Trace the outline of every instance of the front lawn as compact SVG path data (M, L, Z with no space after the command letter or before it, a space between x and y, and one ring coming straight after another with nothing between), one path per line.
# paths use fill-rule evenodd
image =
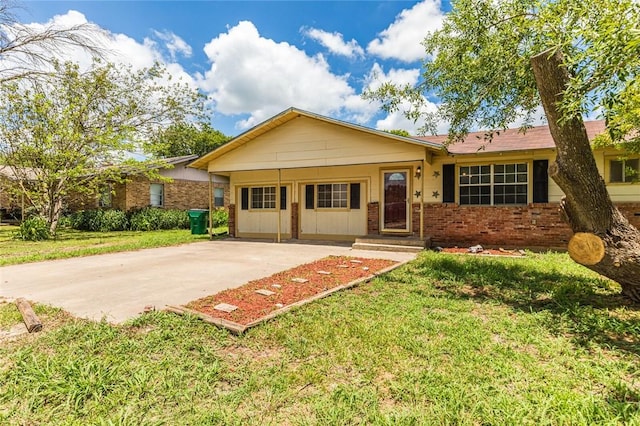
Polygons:
M191 242L208 240L208 235L191 235L190 230L134 231L99 232L88 232L69 229L60 229L57 234L56 239L36 242L24 241L13 239L18 228L13 226L0 226L0 266L82 256L133 250L148 248L177 245ZM223 232L223 229L215 229L216 233Z
M57 310L38 307L46 327L43 332L0 344L0 424L92 424L153 425L157 424L292 425L473 425L640 424L640 309L621 302L614 286L559 254L531 255L524 259L476 258L425 252L415 261L359 287L335 294L275 319L238 337L189 317L157 312L148 314L121 327L72 319ZM0 305L0 323L9 322L14 305Z

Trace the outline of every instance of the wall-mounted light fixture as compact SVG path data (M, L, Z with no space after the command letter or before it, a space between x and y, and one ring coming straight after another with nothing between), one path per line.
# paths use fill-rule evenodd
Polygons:
M421 166L418 166L415 173L415 177L416 179L420 179L422 174L422 170Z

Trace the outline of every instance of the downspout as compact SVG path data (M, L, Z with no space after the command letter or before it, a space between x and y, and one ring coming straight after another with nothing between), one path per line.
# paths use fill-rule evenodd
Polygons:
M210 240L213 240L213 189L212 176L211 172L208 172L209 190L209 234Z
M281 182L281 169L278 169L278 175L276 193L276 207L278 220L277 221L277 242L280 243L281 241L281 194L280 190Z

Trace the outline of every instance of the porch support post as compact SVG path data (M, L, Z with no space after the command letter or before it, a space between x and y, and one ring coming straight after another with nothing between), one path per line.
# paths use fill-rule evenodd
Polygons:
M209 193L209 235L211 241L213 238L213 190L212 173L208 171Z
M424 185L426 169L425 168L425 161L424 158L421 162L421 167L422 173L419 181L420 183L420 207L419 211L420 216L420 220L419 224L420 228L420 239L422 240L424 237L424 191L425 185Z
M277 169L278 173L276 193L276 208L278 220L277 221L277 242L280 243L281 241L281 194L280 190L281 182L281 169Z

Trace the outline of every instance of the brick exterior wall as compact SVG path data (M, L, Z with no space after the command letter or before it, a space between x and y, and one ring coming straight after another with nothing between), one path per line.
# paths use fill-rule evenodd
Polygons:
M164 185L164 208L186 210L194 208L209 209L209 183L200 181L176 180L171 182L151 181L143 176L132 177L126 182L113 184L112 200L111 207L125 211L146 207L150 205L150 183L159 183ZM98 195L75 195L67 198L66 203L67 208L72 211L87 209L94 209L98 207ZM224 195L225 205L229 205L230 190L228 184L214 183L213 187L224 187Z
M412 221L412 225L411 230L414 235L419 235L420 233L420 203L412 203L411 210L412 208L412 215L411 217Z
M235 204L229 204L228 209L229 214L228 225L228 233L229 237L235 237L236 235L236 225Z
M379 202L369 202L367 206L367 231L368 235L374 235L379 234Z
M425 235L431 237L432 245L449 246L467 246L479 244L489 247L548 248L565 248L572 234L571 230L561 217L559 204L533 204L515 207L495 207L461 206L453 204L425 204L424 213ZM623 213L637 228L640 224L640 215L635 217L636 213L640 214L640 203L625 203L617 205Z
M616 204L618 208L625 217L629 220L632 225L638 229L640 229L640 202L636 203L620 203Z
M298 208L299 204L297 203L291 203L291 223L292 239L298 239L299 237L299 210Z

